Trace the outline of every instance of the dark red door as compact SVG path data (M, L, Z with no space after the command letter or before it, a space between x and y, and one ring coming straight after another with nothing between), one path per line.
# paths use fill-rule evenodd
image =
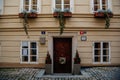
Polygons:
M54 53L53 57L54 59L54 70L53 68L54 72L55 73L71 73L72 68L71 70L72 66L72 38L55 38L53 39L54 43L54 51L53 49Z

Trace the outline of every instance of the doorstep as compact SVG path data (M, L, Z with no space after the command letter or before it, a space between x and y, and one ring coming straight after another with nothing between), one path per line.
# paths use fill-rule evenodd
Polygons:
M86 72L82 70L81 71L81 75L73 75L69 73L56 73L49 75L46 74L41 77L42 78L87 78L91 76Z

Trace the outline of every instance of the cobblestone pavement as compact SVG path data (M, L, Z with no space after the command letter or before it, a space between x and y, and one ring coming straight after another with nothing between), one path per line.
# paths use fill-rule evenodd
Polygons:
M45 75L41 77L36 77L41 70L41 69L28 68L24 68L18 69L19 68L13 69L0 69L0 80L120 80L120 67L94 67L92 68L82 68L81 71L83 75L65 75L63 76L58 74L57 76L55 75Z

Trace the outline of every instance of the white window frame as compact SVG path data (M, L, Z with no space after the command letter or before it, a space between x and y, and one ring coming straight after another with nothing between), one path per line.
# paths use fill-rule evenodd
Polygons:
M70 11L73 12L74 12L74 0L70 0ZM56 8L55 5L56 5L56 1L55 3L56 0L53 0L52 3L53 4L52 7L52 11L53 13ZM63 8L64 4L64 0L62 0L62 11L64 10L64 6Z
M0 7L0 14L3 14L3 12L4 0L1 0Z
M90 5L91 3L91 13L97 12L95 11L94 10L94 0L91 0ZM111 8L112 1L110 0L108 0L108 4L107 2L108 6L107 5L108 9L110 9L112 12L112 6ZM102 9L102 0L100 0L100 9Z
M41 0L37 0L37 13L40 13L41 11L41 7L40 9L41 5ZM24 8L24 0L20 0L20 12L23 12ZM27 12L30 12L31 8L31 0L29 0L29 11Z
M21 41L20 56L20 63L25 64L38 64L38 42L36 41ZM31 62L30 59L30 49L31 51L30 44L32 42L36 42L36 47L37 51L36 58L36 62ZM28 42L28 62L23 62L22 59L22 55L23 57L22 52L22 48L23 50L22 46L22 42Z
M110 58L111 60L111 53L110 49L111 51L110 46L110 42L93 42L93 64L110 64L111 63ZM107 62L103 62L103 43L108 43L109 47L109 56L108 54L109 58L109 61ZM100 49L101 53L100 54L100 62L95 62L95 57L94 52L95 54L95 47L94 49L95 43L100 43L100 47L101 45Z

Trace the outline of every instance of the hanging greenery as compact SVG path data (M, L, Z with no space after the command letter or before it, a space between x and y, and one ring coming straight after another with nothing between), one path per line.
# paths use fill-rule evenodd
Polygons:
M97 18L104 18L105 20L105 29L108 29L110 25L110 18L114 17L113 16L113 14L111 10L110 9L104 10L99 9L97 12L95 12L94 16Z
M59 18L60 31L60 36L63 32L65 27L65 20L64 13L63 12L59 12L58 18Z
M57 8L54 10L54 14L53 14L55 18L56 16L59 20L59 23L60 27L59 25L60 31L60 36L63 32L65 27L65 24L66 18L70 18L72 15L72 13L71 13L69 8L65 8L64 11L61 11L61 9Z
M33 10L29 10L31 11L29 12L25 10L22 11L24 12L19 13L19 17L22 18L23 18L23 27L25 32L28 37L29 37L27 28L29 27L28 18L32 18L30 19L35 18L37 18L37 14L36 10L32 9Z
M107 12L104 12L105 18L105 29L108 29L110 25L110 18Z
M28 13L26 12L24 12L23 24L26 35L28 36L28 32L27 29L29 25L28 24Z

